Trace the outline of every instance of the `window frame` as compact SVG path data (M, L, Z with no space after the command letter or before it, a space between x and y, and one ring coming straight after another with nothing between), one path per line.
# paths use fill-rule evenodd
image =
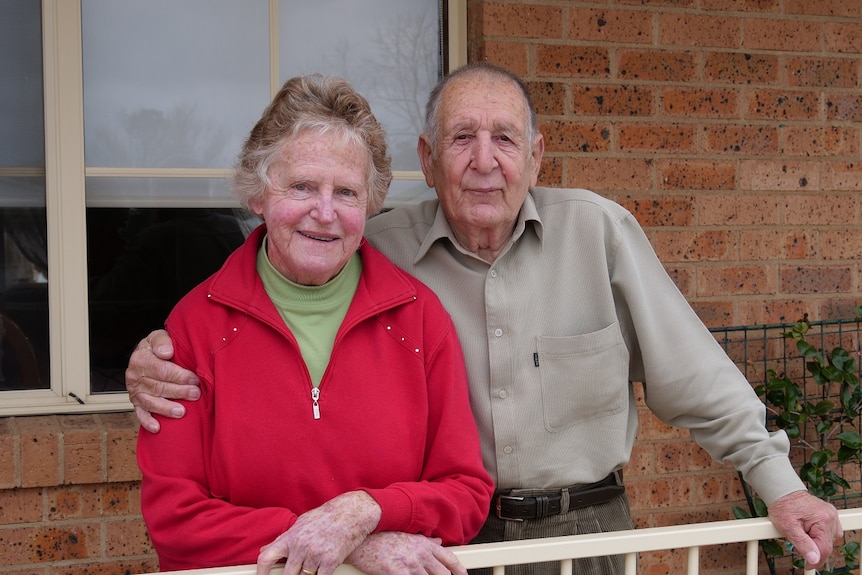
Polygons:
M42 0L42 32L45 128L45 170L49 283L48 288L50 368L51 381L49 390L0 391L0 416L96 412L130 410L132 406L126 392L90 393L89 336L87 277L86 210L85 178L91 177L202 178L227 178L229 169L86 168L84 155L82 22L81 17L81 0ZM466 0L446 0L448 69L453 69L466 63ZM278 0L269 0L270 26L270 91L274 96L280 86L278 70ZM160 202L152 205L179 207L236 207L225 200L180 200L176 202ZM392 174L395 179L423 180L421 172L397 171Z

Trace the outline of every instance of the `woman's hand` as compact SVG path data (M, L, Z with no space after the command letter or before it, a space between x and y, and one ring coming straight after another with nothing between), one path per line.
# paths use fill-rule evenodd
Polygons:
M330 575L366 538L378 524L381 514L381 509L374 499L364 491L353 491L338 496L322 505L303 514L297 519L296 523L274 541L262 548L257 561L257 575L268 575L272 566L283 558L287 558L283 575Z
M436 538L432 539L421 535L398 532L382 532L368 536L362 544L346 558L345 562L355 567L367 575L450 575L467 575L467 571L453 553L440 545L441 540Z

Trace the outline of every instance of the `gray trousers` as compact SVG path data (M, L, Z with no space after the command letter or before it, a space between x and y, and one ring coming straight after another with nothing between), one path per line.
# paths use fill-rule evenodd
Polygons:
M499 519L492 510L481 531L470 543L484 543L520 540L591 533L625 530L634 528L628 499L625 493L606 503L573 510L553 516L537 520L511 521ZM622 575L624 571L624 556L619 555L574 560L573 568L574 575ZM506 567L506 575L560 575L560 562L543 562ZM491 568L470 570L470 575L491 575ZM541 492L518 491L522 495L541 494Z

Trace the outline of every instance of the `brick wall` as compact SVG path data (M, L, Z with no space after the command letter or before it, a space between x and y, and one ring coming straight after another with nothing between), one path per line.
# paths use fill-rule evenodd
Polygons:
M862 19L859 0L621 0L518 2L503 0L468 0L469 59L499 63L522 75L530 85L547 143L541 184L590 188L625 204L637 216L679 287L710 327L791 321L807 312L816 320L851 316L862 291L862 163L860 157ZM0 419L0 565L15 575L101 575L155 571L157 565L140 518L137 468L133 457L136 426L130 413ZM741 488L732 469L713 463L682 431L660 424L642 407L640 438L625 476L639 526L653 526L731 518L730 506L742 502ZM681 573L686 557L670 553L641 558L641 574ZM704 549L701 573L723 572L722 563L740 564L738 548Z
M136 422L132 413L0 418L0 573L20 575L115 575L156 572L158 564L149 541L140 513L139 474L135 458Z
M529 83L547 148L540 184L592 189L623 204L635 214L673 278L703 320L712 327L795 321L807 312L813 320L851 317L862 300L862 160L860 152L862 33L862 6L858 0L596 0L590 1L468 0L468 59L494 62L515 71ZM745 503L734 469L716 464L684 432L664 425L641 406L639 439L625 477L638 526L655 526L732 518L731 506ZM678 554L657 554L642 558L640 573L684 572L685 557ZM741 566L739 549L729 546L704 552L701 572L719 572L722 561Z

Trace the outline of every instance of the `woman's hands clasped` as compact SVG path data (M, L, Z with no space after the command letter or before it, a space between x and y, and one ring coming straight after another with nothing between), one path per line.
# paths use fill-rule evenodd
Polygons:
M353 491L341 495L316 508L301 515L293 526L271 543L262 548L257 563L257 575L268 575L272 567L283 558L287 558L283 575L331 575L340 564L348 563L368 575L468 575L466 570L451 551L443 547L440 539L399 532L384 532L371 534L379 522L381 514L380 508L373 498L363 491Z
M283 575L329 575L361 544L377 525L381 516L380 507L372 497L363 491L352 491L338 496L320 506L301 515L291 527L271 543L262 548L257 561L257 575L268 575L272 566L283 558L287 558Z

